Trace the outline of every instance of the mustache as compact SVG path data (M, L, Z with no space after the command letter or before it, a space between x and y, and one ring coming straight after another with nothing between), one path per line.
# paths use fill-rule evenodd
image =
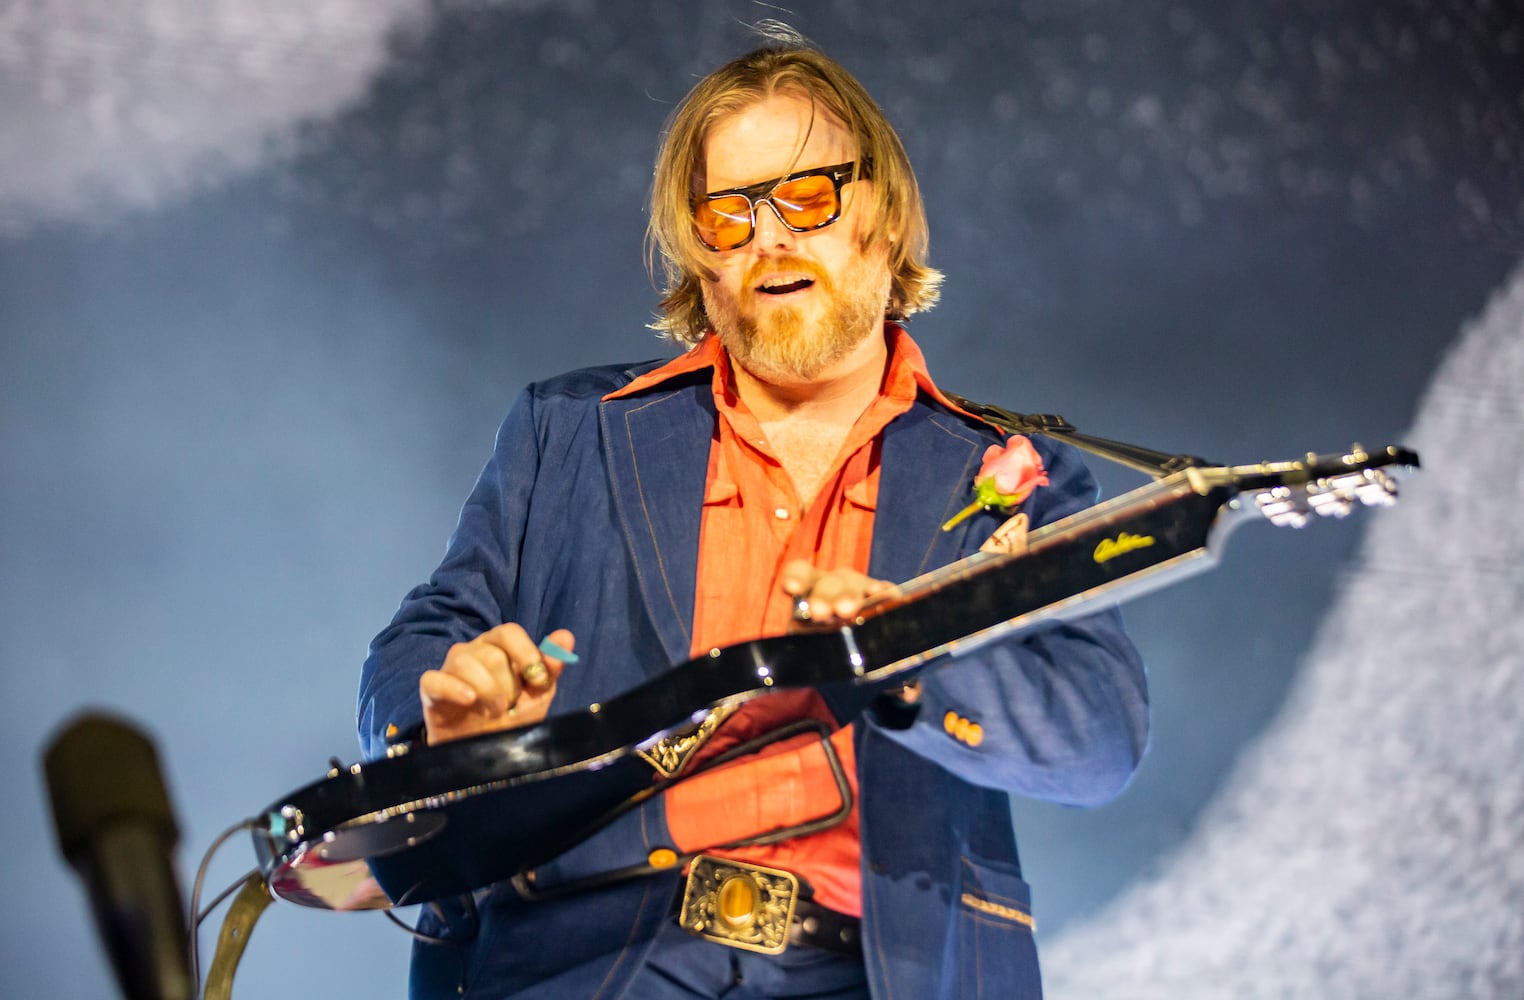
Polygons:
M768 275L780 273L796 273L805 275L818 284L829 287L830 279L824 268L811 261L795 257L779 257L756 261L747 270L743 284L744 289L751 293Z

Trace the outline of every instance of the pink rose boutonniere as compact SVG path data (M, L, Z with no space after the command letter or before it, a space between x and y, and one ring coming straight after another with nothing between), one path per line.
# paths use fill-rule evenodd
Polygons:
M1049 485L1049 480L1040 457L1027 437L1020 435L1011 435L1004 446L991 445L984 454L981 467L974 481L975 500L942 525L942 531L948 531L979 510L997 507L1006 511L1024 501L1036 487Z

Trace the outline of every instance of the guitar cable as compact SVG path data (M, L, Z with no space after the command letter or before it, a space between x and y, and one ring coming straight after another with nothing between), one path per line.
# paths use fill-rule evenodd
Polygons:
M474 892L468 892L456 897L461 901L465 919L469 926L469 931L460 936L447 937L430 934L408 924L396 915L391 908L383 909L382 914L392 923L417 940L435 944L458 944L474 940L479 928L479 915ZM437 899L427 905L447 927L451 926Z
M250 877L258 874L257 868L240 876L207 905L205 910L199 910L199 900L212 858L230 838L239 833L257 829L257 820L250 818L238 822L221 833L203 855L194 882L190 900L191 921L189 931L188 951L190 957L192 980L199 995L201 987L199 944L199 929L204 920L223 902L246 883Z
M239 876L206 905L204 909L199 908L199 901L212 858L230 838L242 832L259 829L259 820L249 818L232 825L218 836L204 854L198 868L191 895L190 908L192 915L188 945L192 979L199 995L203 985L200 966L199 929L206 919L231 896L260 874L260 869L256 867ZM415 938L432 943L446 943L459 942L460 938L446 938L428 934L409 925L388 908L381 912L387 919ZM466 893L461 898L471 930L466 940L474 936L479 923L474 894Z

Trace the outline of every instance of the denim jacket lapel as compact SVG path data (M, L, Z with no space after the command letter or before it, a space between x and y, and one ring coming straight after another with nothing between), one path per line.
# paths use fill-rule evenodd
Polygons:
M885 433L878 501L869 575L899 583L971 553L998 523L979 518L969 518L948 533L940 527L972 499L972 482L979 468L984 450L997 439L992 435L982 435L958 417L919 401L911 410L892 423Z
M690 659L701 514L715 413L706 381L600 403L600 418L608 471L620 525L632 555L641 595L671 664Z

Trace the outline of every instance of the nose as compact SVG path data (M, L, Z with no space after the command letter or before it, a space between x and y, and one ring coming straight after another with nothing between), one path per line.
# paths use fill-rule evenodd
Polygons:
M757 203L754 210L755 228L754 241L760 249L791 248L794 244L797 234L784 225L776 207L769 201L762 201Z

